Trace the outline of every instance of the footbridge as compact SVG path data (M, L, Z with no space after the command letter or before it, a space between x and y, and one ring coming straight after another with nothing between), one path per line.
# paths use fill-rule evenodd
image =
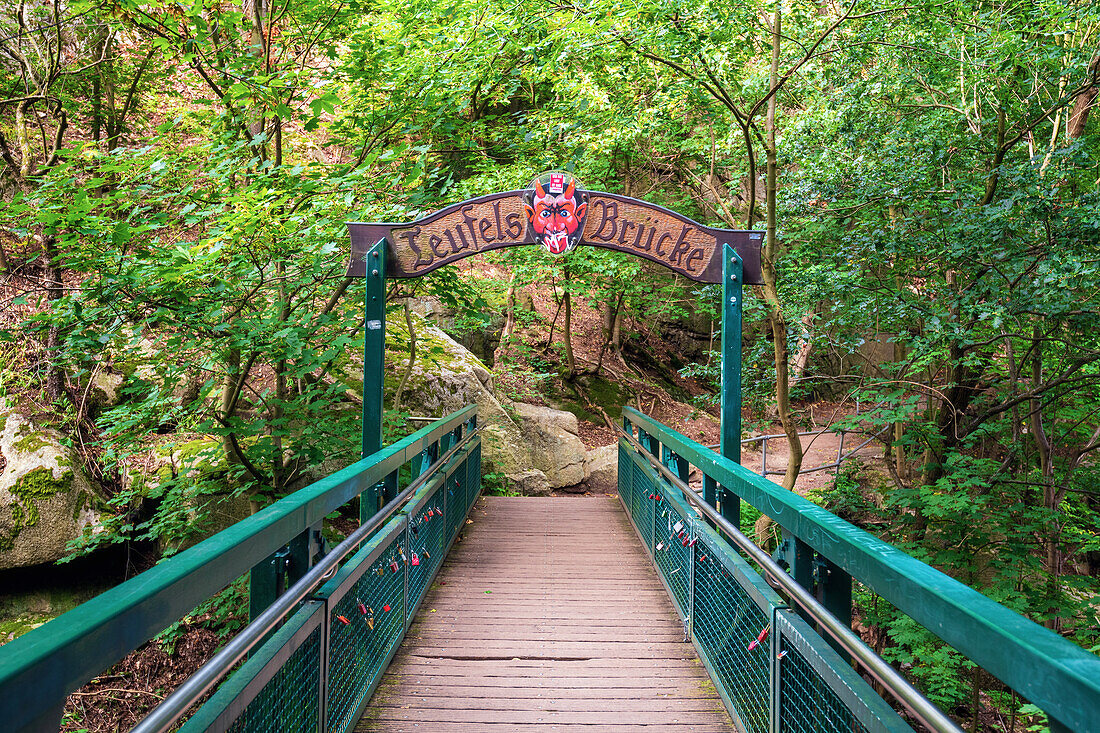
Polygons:
M133 728L139 733L348 733L352 731L739 731L746 733L960 730L955 721L929 701L853 631L853 589L876 593L1046 714L1050 731L1100 732L1100 658L740 465L742 284L761 283L760 232L713 229L645 201L583 189L569 174L551 171L528 188L470 199L408 224L352 223L349 276L364 278L363 458L0 648L0 733L52 733L61 727L68 696L223 589L247 575L251 622ZM387 278L415 277L482 250L534 244L559 257L578 245L610 248L650 260L697 282L721 284L721 442L716 452L637 411L624 407L618 447L618 496L570 500L481 497L481 427L470 405L386 447L382 443ZM781 547L769 555L741 532L741 510L748 505L774 519L784 532ZM359 525L338 543L326 542L325 517L354 505Z
M1100 731L1100 659L919 561L637 411L626 408L619 443L618 496L546 499L481 497L481 440L475 407L471 405L292 495L0 648L0 727L6 731L58 731L67 696L243 574L251 578L252 621L133 729L145 732L347 733L351 731L638 731L645 729L704 731L954 731L960 728L852 633L851 596L854 582L877 593L1047 713L1054 731ZM737 516L748 503L783 526L786 542L772 557L741 533ZM361 525L332 547L320 533L325 516L353 502L360 506Z

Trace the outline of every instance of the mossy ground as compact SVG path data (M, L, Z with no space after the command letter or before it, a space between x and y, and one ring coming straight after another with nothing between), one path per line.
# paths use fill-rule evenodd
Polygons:
M604 423L602 416L597 411L590 407L581 394L581 389L592 404L601 407L613 421L619 419L622 414L622 407L635 395L624 386L598 376L585 375L577 378L576 383L565 381L556 384L546 396L547 400L553 407L573 413L578 419L599 425Z

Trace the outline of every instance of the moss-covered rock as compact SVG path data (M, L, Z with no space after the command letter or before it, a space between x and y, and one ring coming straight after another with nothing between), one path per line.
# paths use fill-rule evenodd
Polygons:
M4 460L4 469L0 477L0 569L27 566L54 561L68 554L67 545L86 532L94 532L99 524L101 504L90 482L76 467L78 463L72 450L64 445L60 433L35 426L30 420L14 411L5 401L0 401L0 413L3 417L0 432L0 452Z
M199 436L186 440L167 443L154 450L152 462L140 470L128 471L128 483L147 496L160 495L169 481L173 484L172 501L178 501L185 521L177 531L160 538L162 551L180 551L248 517L251 512L249 497L239 491L239 484L233 477L234 473L219 438L212 436Z

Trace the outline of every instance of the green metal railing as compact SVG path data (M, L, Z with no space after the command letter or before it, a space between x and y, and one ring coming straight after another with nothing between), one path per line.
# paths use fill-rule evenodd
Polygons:
M619 443L619 495L685 625L685 636L692 640L736 724L749 733L800 731L908 731L911 727L853 668L852 662L886 688L919 721L933 730L957 730L957 726L869 649L851 630L851 579L855 578L1045 711L1053 731L1100 731L1100 659L1077 646L847 522L629 407L624 409L624 431ZM774 519L786 534L783 562L778 564L740 532L736 522L742 499ZM687 485L692 465L702 474L701 493Z
M481 489L481 449L476 427L476 407L469 406L296 493L22 637L0 648L0 720L4 731L57 731L66 696L243 574L252 572L254 595L271 595L266 609L253 604L254 621L159 706L134 730L165 730L250 651L250 656L185 723L182 731L314 731L342 733L353 728ZM322 518L358 497L370 519L327 554L319 538ZM385 497L406 473L410 484L395 497Z

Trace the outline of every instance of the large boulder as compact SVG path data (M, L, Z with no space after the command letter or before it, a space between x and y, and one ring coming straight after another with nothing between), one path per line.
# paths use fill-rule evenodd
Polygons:
M61 435L54 430L38 427L29 419L11 409L6 400L0 400L0 569L29 566L55 561L68 555L67 547L71 541L96 530L100 517L100 502L90 482L79 469L76 454L63 444Z
M587 484L589 490L596 493L615 494L618 489L618 443L591 449L587 454L589 473Z
M576 417L566 412L518 403L502 404L495 391L492 374L482 361L438 327L414 312L412 318L416 336L416 359L402 388L401 401L403 409L416 416L442 417L471 403L478 405L478 421L484 426L482 455L483 473L500 476L502 485L524 493L544 493L548 490L578 483L585 478L584 447L577 435ZM410 337L404 318L389 318L386 326L387 348L385 360L386 399L389 405L408 367ZM340 377L349 390L362 396L362 354L348 354L340 368Z
M582 483L587 475L586 449L578 434L578 422L576 416L569 412L523 403L513 403L512 407L520 425L526 444L530 447L533 467L544 472L552 488L571 486Z

